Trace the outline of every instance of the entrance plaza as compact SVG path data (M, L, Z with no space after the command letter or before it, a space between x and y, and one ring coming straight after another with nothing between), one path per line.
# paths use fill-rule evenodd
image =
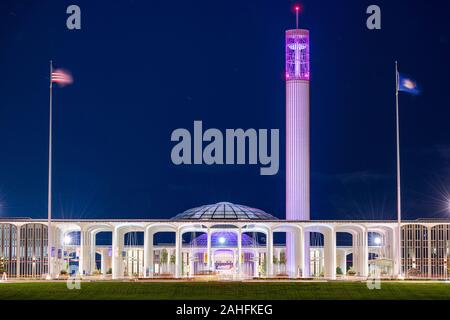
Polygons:
M79 275L83 278L120 279L132 278L223 279L241 280L259 278L283 279L287 278L358 279L376 276L383 278L422 278L447 279L449 275L450 220L425 220L403 221L401 225L401 268L398 264L398 225L396 221L292 221L280 220L261 210L225 202L190 209L170 219L152 220L133 219L122 220L62 219L52 221L51 230L53 239L49 269L47 253L47 221L24 218L0 220L0 253L4 270L8 278L48 278L48 273L54 279L70 274ZM293 257L286 255L285 240L289 235L294 241Z

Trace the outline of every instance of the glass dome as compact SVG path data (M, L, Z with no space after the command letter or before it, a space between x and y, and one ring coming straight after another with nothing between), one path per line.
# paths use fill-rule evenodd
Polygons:
M211 205L205 205L187 210L172 218L178 220L211 220L215 219L230 220L278 220L277 218L261 210L241 205L239 205L227 202L221 202Z

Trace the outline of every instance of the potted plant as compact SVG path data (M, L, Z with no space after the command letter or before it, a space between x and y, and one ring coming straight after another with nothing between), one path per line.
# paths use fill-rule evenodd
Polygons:
M352 268L351 268L347 271L347 275L350 276L355 276L356 275L356 271Z

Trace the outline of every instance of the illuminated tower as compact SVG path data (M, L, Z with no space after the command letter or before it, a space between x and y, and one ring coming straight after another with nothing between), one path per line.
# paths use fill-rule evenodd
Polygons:
M310 116L309 95L310 66L309 57L309 30L298 29L286 30L286 41L285 45L286 57L286 178L286 220L310 220L310 135L309 120ZM295 246L293 234L288 234L286 240L286 254L290 272L296 272L299 263L298 254L294 253ZM306 244L305 259L309 262L309 236L305 240ZM296 253L300 249L297 244ZM310 265L305 263L305 269ZM297 17L299 8L296 7ZM304 274L308 270L302 270Z

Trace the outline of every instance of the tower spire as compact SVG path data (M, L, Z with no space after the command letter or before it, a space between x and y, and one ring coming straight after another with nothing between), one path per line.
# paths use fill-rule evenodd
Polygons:
M299 25L299 17L300 5L296 4L298 5L295 5L296 19L296 29L298 29Z

